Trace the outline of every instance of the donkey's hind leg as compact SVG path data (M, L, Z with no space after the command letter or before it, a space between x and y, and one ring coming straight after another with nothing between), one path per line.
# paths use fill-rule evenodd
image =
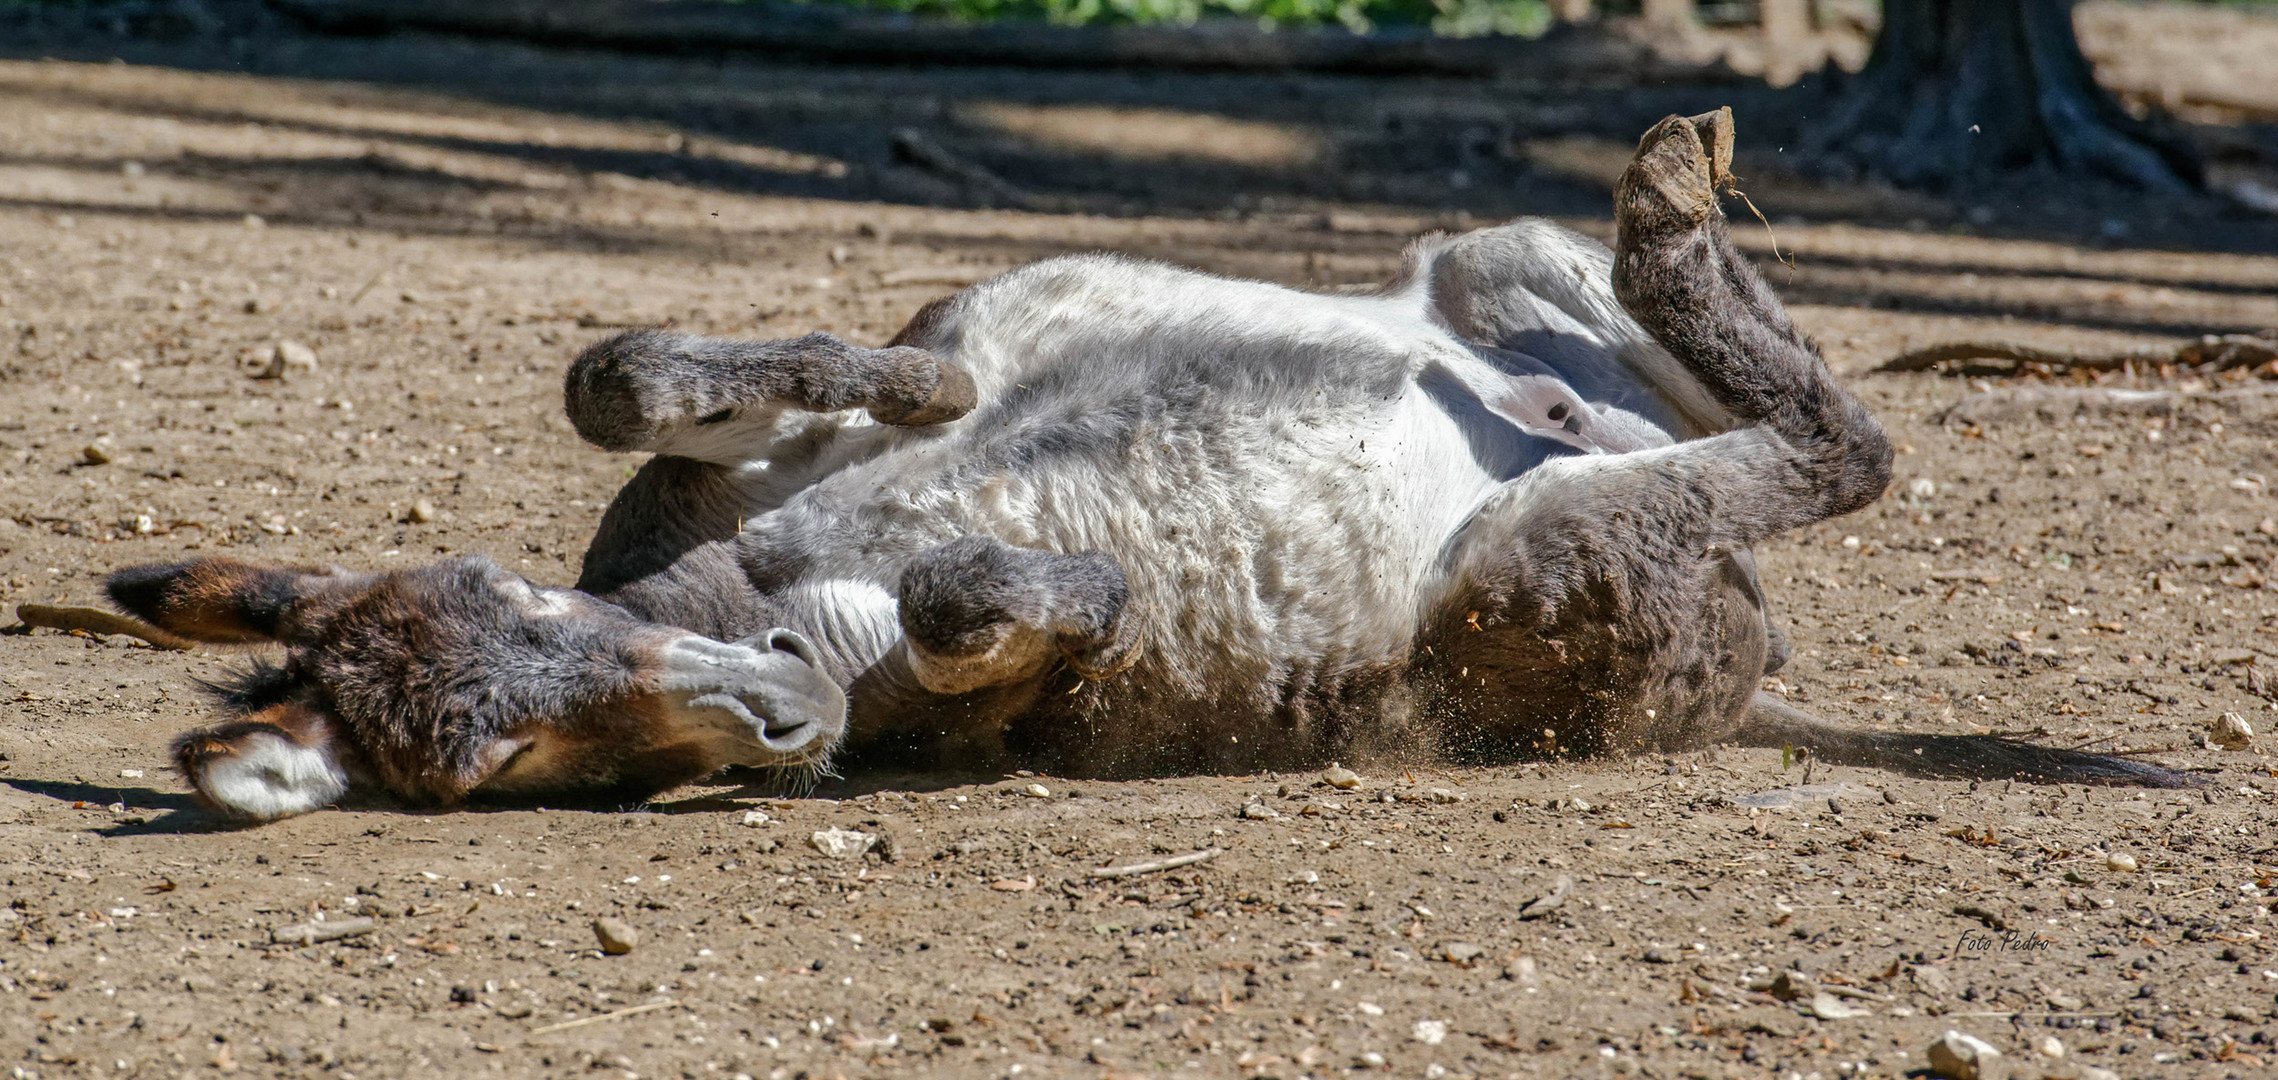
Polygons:
M1097 553L1062 554L1012 547L992 538L972 536L941 545L908 564L900 582L899 610L913 671L921 685L934 693L957 694L1037 676L1063 661L1085 678L1102 679L1126 669L1136 658L1136 620L1128 617L1128 585L1122 569L1111 557Z
M740 466L748 460L748 439L721 432L766 425L785 408L819 413L864 408L880 423L902 426L938 425L966 414L977 402L974 384L968 373L931 352L907 346L873 349L851 345L825 333L765 342L706 337L652 330L623 333L589 347L573 362L565 378L565 407L581 437L607 450L654 452Z
M1857 509L1880 494L1889 477L1890 444L1866 408L1842 389L1754 270L1731 246L1712 186L1729 160L1729 115L1666 119L1646 136L1617 193L1618 244L1611 279L1622 304L1740 427L1722 434L1635 453L1557 459L1510 483L1482 506L1451 547L1450 577L1458 583L1434 625L1450 657L1484 736L1555 732L1559 744L1619 750L1699 745L1725 737L1739 726L1753 687L1774 655L1762 619L1760 595L1740 551L1781 532ZM1480 695L1529 681L1571 687L1566 699ZM1482 669L1504 676L1479 685Z

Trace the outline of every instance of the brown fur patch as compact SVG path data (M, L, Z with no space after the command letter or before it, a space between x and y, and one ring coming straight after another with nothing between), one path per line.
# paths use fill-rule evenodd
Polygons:
M937 334L955 313L965 295L961 292L938 298L922 306L887 344L887 347L908 346L931 348L940 344Z

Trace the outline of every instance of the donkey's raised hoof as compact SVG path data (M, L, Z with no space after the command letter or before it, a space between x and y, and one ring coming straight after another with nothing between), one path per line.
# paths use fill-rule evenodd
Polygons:
M775 420L784 409L822 413L864 409L879 423L901 426L935 426L963 416L977 404L976 385L968 372L924 349L904 345L875 349L853 345L825 332L772 342L717 338L655 330L635 330L596 342L575 359L565 377L565 409L579 434L594 445L617 452L639 450L735 465L781 435Z
M942 545L914 560L901 575L899 608L912 668L920 682L934 693L955 694L1029 678L1063 661L1087 679L1104 679L1129 667L1136 657L1126 613L1130 594L1125 574L1112 558L1093 552L1066 555L1018 548L988 537L968 537Z

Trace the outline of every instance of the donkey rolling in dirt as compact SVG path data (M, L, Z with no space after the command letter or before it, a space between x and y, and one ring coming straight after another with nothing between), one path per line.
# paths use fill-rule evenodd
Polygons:
M175 634L211 642L284 644L283 663L259 663L223 692L233 718L179 739L176 761L204 801L237 815L274 820L358 795L438 806L479 798L636 800L734 764L813 774L850 759L1113 775L1304 766L1335 756L1426 753L1472 761L1679 750L1727 741L1808 747L1822 758L1941 775L2170 786L2189 779L2146 764L1978 736L1920 736L1840 730L1755 692L1788 651L1768 620L1750 545L1870 503L1889 481L1890 446L1728 239L1715 194L1730 162L1730 114L1665 119L1645 136L1616 193L1616 250L1538 220L1419 242L1396 279L1370 295L1319 295L1101 255L1038 262L929 305L884 349L857 348L825 335L761 343L637 331L591 346L568 371L567 412L582 437L606 450L655 454L607 509L574 589L539 587L478 556L385 574L209 560L120 570L107 586L118 606Z

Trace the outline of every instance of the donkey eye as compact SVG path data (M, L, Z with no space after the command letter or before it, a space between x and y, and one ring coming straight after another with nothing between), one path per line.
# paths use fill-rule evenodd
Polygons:
M732 407L722 409L701 418L696 422L700 425L708 425L723 422L732 418L736 412Z

